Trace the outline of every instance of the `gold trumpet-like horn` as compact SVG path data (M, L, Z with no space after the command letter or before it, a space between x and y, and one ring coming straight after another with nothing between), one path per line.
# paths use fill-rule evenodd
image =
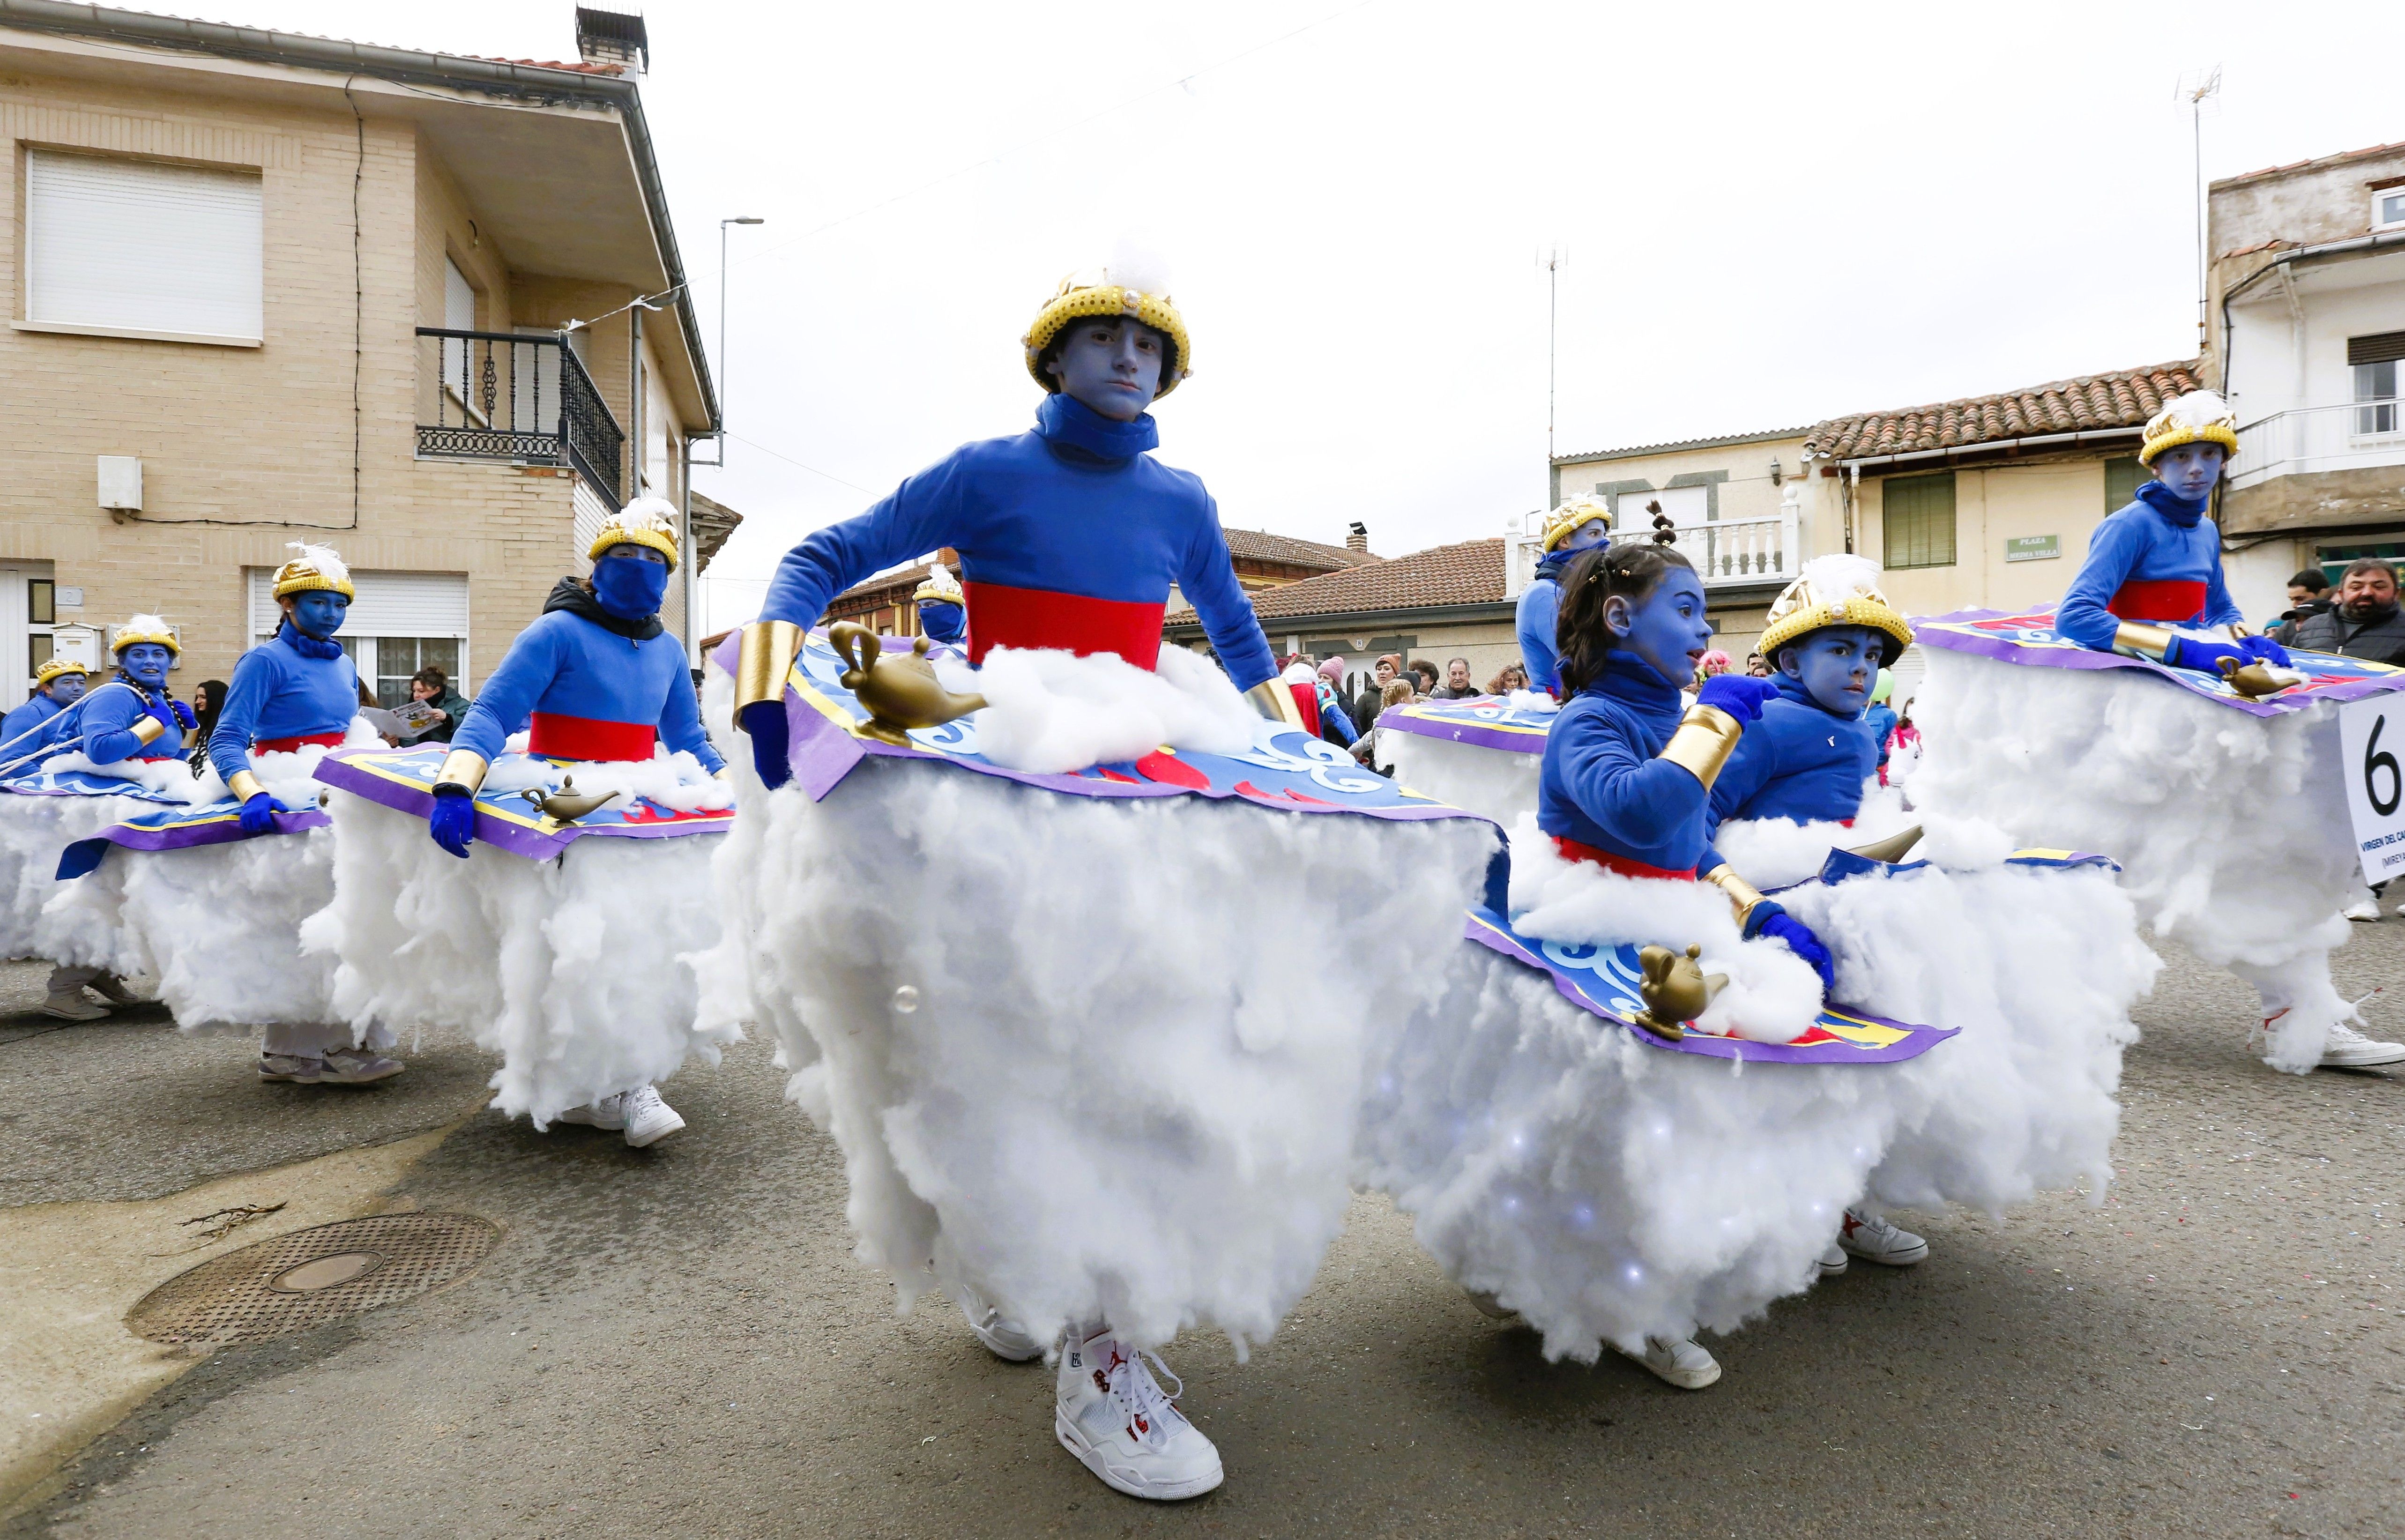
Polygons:
M1922 837L1923 828L1915 824L1889 837L1849 849L1847 853L1869 860L1892 864L1902 861Z
M559 790L546 792L533 787L523 791L518 794L545 818L563 825L573 823L624 794L615 791L601 794L574 792L572 776L565 777Z
M885 655L879 636L856 623L839 622L829 629L828 641L847 665L837 679L870 713L869 720L855 728L861 735L895 746L907 746L907 731L941 725L985 707L989 703L979 694L954 694L944 688L927 659L928 638L918 637L907 655Z
M1683 1038L1686 1024L1701 1015L1728 981L1724 974L1704 974L1699 963L1700 945L1690 945L1682 955L1657 945L1647 945L1638 950L1644 976L1638 988L1646 1008L1633 1018L1638 1025L1671 1042Z

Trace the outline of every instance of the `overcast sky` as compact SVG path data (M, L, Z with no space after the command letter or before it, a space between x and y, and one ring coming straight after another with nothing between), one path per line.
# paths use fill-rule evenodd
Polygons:
M728 469L696 480L748 520L712 574L761 576L801 533L855 511L962 441L1022 430L1037 399L1016 341L1064 271L1099 262L1131 231L1169 256L1197 373L1159 408L1162 458L1204 476L1227 523L1336 542L1359 519L1382 554L1490 534L1547 496L1547 248L1560 248L1558 445L1565 452L1769 428L2194 356L2196 315L2190 122L2176 88L2218 63L2225 82L2201 124L2208 176L2405 138L2405 7L2367 5L1713 6L1360 3L809 5L650 0L653 72L642 84L697 302L714 337L721 217L764 217L731 244ZM570 0L215 0L191 14L471 54L574 58Z

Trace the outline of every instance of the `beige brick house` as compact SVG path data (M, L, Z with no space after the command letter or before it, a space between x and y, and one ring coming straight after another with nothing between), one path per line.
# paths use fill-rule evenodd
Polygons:
M448 663L473 691L561 574L584 570L584 539L609 510L643 492L684 501L687 445L715 431L715 403L636 86L646 43L639 18L576 10L580 63L540 63L449 57L38 0L0 0L0 119L8 217L0 220L0 277L11 324L0 333L0 402L11 426L7 474L0 479L0 699L13 706L43 656L105 643L106 628L140 609L164 614L185 643L176 691L218 677L274 620L261 580L296 539L334 544L361 588L344 638L387 697L422 663ZM683 585L672 583L668 624L682 630Z

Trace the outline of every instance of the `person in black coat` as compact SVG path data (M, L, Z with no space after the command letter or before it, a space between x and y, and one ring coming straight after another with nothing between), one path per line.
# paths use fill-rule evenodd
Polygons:
M2297 623L2295 645L2301 650L2333 653L2395 665L2405 665L2405 612L2399 609L2396 571L2385 560L2366 558L2353 561L2342 575L2335 605Z
M2296 633L2301 622L2328 611L2332 606L2327 579L2318 567L2300 570L2288 581L2287 591L2291 608L2281 615L2267 630L2267 635L2284 646L2296 646Z

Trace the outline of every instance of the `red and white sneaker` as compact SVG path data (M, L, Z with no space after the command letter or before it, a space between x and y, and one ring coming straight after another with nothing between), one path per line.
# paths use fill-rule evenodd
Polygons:
M1144 1360L1169 1373L1159 1358L1118 1339L1105 1329L1079 1340L1074 1328L1061 1356L1057 1383L1056 1435L1062 1444L1106 1485L1128 1495L1154 1501L1177 1501L1213 1491L1223 1482L1223 1469L1215 1445L1191 1424L1154 1379Z
M1849 1209L1844 1215L1836 1244L1849 1255L1884 1266L1901 1267L1916 1265L1929 1256L1929 1245L1923 1238L1894 1225L1885 1218Z

